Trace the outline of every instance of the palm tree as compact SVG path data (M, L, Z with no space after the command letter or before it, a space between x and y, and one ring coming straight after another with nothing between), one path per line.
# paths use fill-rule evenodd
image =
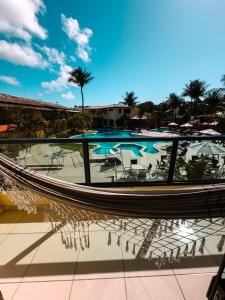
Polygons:
M224 74L221 79L221 81L224 85L225 87L225 74Z
M198 103L200 102L200 98L204 96L206 92L207 86L206 82L204 81L200 81L198 78L197 80L193 80L188 83L190 84L186 84L184 90L182 94L182 96L189 96L191 100L191 104L194 115L195 116L197 115L197 111ZM193 108L193 104L192 102L194 102L194 110Z
M204 103L207 105L209 113L211 114L217 110L218 106L222 103L223 99L223 94L221 89L212 89L206 93L206 96L204 100Z
M138 109L139 109L141 114L143 115L145 113L151 113L155 110L156 106L152 101L148 101L141 103L138 105Z
M123 101L119 103L122 103L129 106L133 107L137 105L137 101L135 101L139 98L136 96L135 97L135 92L133 91L129 92L127 92L126 91L125 96L123 96Z
M170 93L168 97L167 98L167 103L170 111L171 110L172 110L174 114L174 122L176 122L177 109L180 107L183 102L183 98L179 96L175 93Z
M71 82L80 87L81 91L82 101L82 112L84 112L84 103L83 88L86 84L90 82L94 77L91 76L91 73L86 71L86 69L83 70L81 67L80 67L73 69L70 73L69 72L70 76L68 80L70 82Z

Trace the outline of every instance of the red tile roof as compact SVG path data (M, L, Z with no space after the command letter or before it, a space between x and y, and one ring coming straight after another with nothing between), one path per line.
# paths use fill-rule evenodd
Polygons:
M0 132L2 132L11 131L16 129L16 125L14 124L8 124L4 125L0 125Z
M24 108L30 109L47 110L57 109L58 110L69 110L70 108L57 104L47 102L38 100L35 100L27 98L21 97L5 94L0 93L0 107L4 107L21 106Z

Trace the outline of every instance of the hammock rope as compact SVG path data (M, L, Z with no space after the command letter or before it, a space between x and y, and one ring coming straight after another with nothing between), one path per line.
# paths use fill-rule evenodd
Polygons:
M0 153L0 172L6 175L17 182L21 185L50 199L52 199L82 208L87 208L91 210L124 216L138 217L171 218L186 218L194 217L198 218L213 217L219 217L224 213L225 201L225 184L215 184L178 187L171 189L164 187L160 190L148 189L149 190L99 188L70 183L47 176L19 165L15 162Z
M225 185L198 186L191 188L183 188L176 190L168 190L164 192L155 190L151 191L141 190L104 189L82 186L57 180L22 167L0 153L0 184L1 192L7 193L8 197L15 203L18 209L23 209L28 213L36 214L40 204L44 212L44 221L51 223L51 230L60 232L60 238L65 248L84 251L90 248L93 241L90 232L90 226L96 226L102 229L107 233L106 246L116 245L123 248L125 252L130 252L134 257L145 260L147 264L153 261L159 269L167 264L178 263L184 258L202 255L206 252L208 237L218 237L218 242L215 248L219 253L223 251L225 240L224 195Z

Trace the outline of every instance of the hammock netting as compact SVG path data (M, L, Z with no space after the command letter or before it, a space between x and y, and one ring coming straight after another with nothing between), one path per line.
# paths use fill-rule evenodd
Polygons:
M198 253L204 254L206 239L212 236L218 237L217 249L218 253L222 252L225 240L225 219L223 215L223 199L224 191L218 186L204 187L202 206L206 197L205 201L208 214L204 213L204 218L198 209L191 219L186 211L188 198L183 199L183 190L180 200L183 204L183 213L180 218L176 217L180 209L176 210L175 202L170 203L170 197L174 192L168 193L168 201L171 205L169 210L162 208L164 214L155 215L160 209L162 199L157 191L150 194L145 191L129 192L121 190L103 189L84 187L63 182L24 168L0 154L0 176L1 192L5 193L16 205L18 209L35 214L40 206L44 211L44 220L51 223L52 231L61 231L61 240L65 247L84 250L90 247L89 228L93 223L108 232L108 240L104 243L109 246L116 243L119 247L124 242L126 251L147 260L156 259L156 264L159 268L167 263L180 262L182 257L194 256ZM139 201L148 202L147 209L151 211L151 195L153 200L153 212L148 214L139 209L135 210L138 205L142 206L142 202L134 204L135 193ZM93 197L95 201L85 202L84 192L86 189L87 197ZM103 194L106 202L110 197L110 206L104 206ZM154 204L157 199L160 200L156 211ZM67 187L67 193L62 193L61 187ZM193 192L200 191L200 187L195 187ZM112 194L118 201L112 202ZM96 196L98 191L101 195L99 200ZM212 206L215 200L218 206ZM51 187L55 184L55 192ZM126 198L126 207L123 201ZM214 190L214 198L212 195Z

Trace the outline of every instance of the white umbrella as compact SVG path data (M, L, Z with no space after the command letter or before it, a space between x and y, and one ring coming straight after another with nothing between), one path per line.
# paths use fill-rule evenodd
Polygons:
M210 135L222 135L220 133L212 129L206 129L199 132L205 134Z
M172 122L173 123L169 123L168 126L173 127L175 127L180 126L176 123Z
M135 120L140 120L139 116L134 116L130 119Z
M183 124L179 127L184 128L189 128L193 127L193 125L189 123L184 123L186 124Z
M196 151L197 154L201 153L206 154L225 154L225 148L221 146L211 142L203 141L205 142L197 143L193 144L189 146L191 148Z

